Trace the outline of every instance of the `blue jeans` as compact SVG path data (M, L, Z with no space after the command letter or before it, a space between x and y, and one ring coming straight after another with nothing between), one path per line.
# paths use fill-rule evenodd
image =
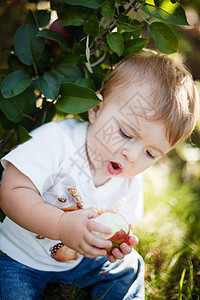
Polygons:
M134 250L122 260L112 263L109 262L106 257L99 257L94 259L84 258L80 264L71 270L59 272L42 271L31 268L19 263L3 253L0 253L0 280L1 300L36 300L41 299L40 296L49 282L57 282L70 285L76 282L76 286L82 288L88 286L92 286L92 299L117 300L144 299L144 264L142 259L137 252ZM101 298L104 294L106 295L102 298Z

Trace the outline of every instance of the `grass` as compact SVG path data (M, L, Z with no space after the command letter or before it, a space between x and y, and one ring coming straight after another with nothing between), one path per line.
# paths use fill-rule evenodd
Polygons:
M145 209L146 213L144 218L140 224L137 224L134 229L140 239L140 243L137 247L138 252L143 256L146 266L145 284L146 292L146 299L198 299L200 294L200 239L199 234L200 230L199 179L195 174L188 174L184 173L185 169L190 167L191 161L184 162L174 151L175 159L171 157L166 158L165 165L161 164L148 170L145 174Z
M194 161L185 157L184 152L187 145L183 145L174 151L159 164L150 168L144 175L145 181L144 187L145 211L145 215L142 221L133 227L133 231L139 238L140 242L135 249L143 256L145 263L145 290L147 300L161 299L165 300L170 299L176 299L181 300L185 299L200 300L200 238L199 234L200 230L200 186L199 182L200 176L199 172L200 163L198 158ZM72 287L60 285L49 285L43 296L43 300L54 299L69 299L84 300L89 299L88 291L77 289L73 286Z
M56 283L52 283L48 284L42 296L42 300L68 300L66 299L73 300L90 300L91 298L90 299L89 289L87 288L82 289L78 288L77 289L75 285L70 285L72 286Z

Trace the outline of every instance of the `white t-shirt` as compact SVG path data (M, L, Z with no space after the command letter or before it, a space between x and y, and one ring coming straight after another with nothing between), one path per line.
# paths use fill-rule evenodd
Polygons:
M38 128L31 133L32 139L14 149L1 160L3 166L5 169L9 161L31 180L37 188L45 202L62 209L66 209L67 207L92 208L98 212L113 211L117 211L125 217L130 224L132 224L140 220L143 214L143 198L142 175L140 174L132 178L123 178L117 177L113 178L103 185L99 187L95 187L92 179L85 149L85 145L88 123L73 119L66 119L59 122L50 122ZM30 267L41 270L48 271L62 271L70 269L79 264L83 257L78 253L73 250L66 247L61 242L40 237L36 234L28 231L19 226L7 217L0 225L0 249L14 259Z

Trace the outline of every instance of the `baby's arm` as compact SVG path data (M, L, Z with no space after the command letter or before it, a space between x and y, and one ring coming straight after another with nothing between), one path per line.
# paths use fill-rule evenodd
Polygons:
M11 164L9 164L2 179L0 205L5 214L16 223L22 227L30 231L53 240L60 240L67 246L88 257L94 257L107 255L105 248L109 248L111 246L111 242L95 236L91 231L98 231L104 233L110 234L111 230L106 227L91 220L89 220L97 215L93 210L80 210L66 213L59 209L45 203L42 199L37 189L30 179L22 173L15 167Z

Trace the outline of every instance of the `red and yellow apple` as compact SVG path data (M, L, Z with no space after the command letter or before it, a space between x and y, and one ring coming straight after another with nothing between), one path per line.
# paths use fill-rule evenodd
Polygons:
M110 240L112 242L112 246L111 247L106 249L108 255L110 254L113 248L119 248L120 244L124 242L127 243L129 238L130 228L129 224L128 223L124 217L118 213L112 212L106 212L92 219L95 221L108 227L112 229L112 233L108 235L109 234L105 234L94 231L92 232L97 236L106 239Z

